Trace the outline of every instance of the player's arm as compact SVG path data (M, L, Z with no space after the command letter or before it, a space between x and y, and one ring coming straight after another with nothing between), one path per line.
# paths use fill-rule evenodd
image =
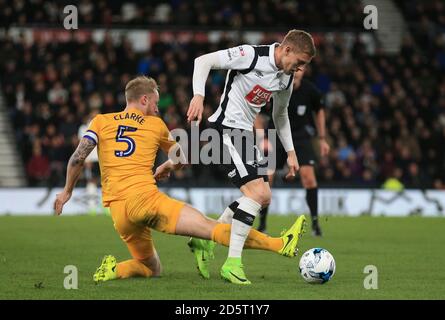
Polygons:
M84 137L81 140L77 148L72 155L69 160L67 167L67 173L65 187L61 193L57 194L54 206L55 213L59 216L62 212L63 206L71 198L72 192L82 172L84 162L87 157L95 147L96 143L90 139Z
M330 147L326 139L326 118L324 109L321 109L316 112L315 121L317 129L319 141L320 149L320 154L322 157L328 155L330 150Z
M154 174L154 178L159 181L168 178L170 175L171 171L179 170L183 168L187 163L187 158L179 143L175 141L169 131L164 122L161 123L160 147L168 156L168 160L166 161L157 168Z
M284 90L279 92L274 95L273 104L273 110L272 117L279 137L282 144L284 148L287 153L287 162L289 169L286 179L293 179L296 173L299 169L299 165L297 157L294 148L291 131L290 123L288 115L288 106L292 91L292 83L286 90Z
M160 181L169 178L171 172L182 169L187 163L187 159L179 143L174 144L168 152L169 159L159 166L157 168L155 172L154 177L157 181Z
M205 94L205 86L210 70L219 69L227 69L240 70L248 68L252 62L255 54L253 47L248 45L242 45L242 46L221 50L203 55L194 60L193 85L193 93L194 95L190 103L187 115L187 120L190 122L197 118L198 124L201 120L204 107L203 105Z
M197 123L198 125L202 118L202 113L204 108L205 86L210 70L215 69L221 69L218 52L214 52L207 54L203 55L195 59L194 69L192 82L193 84L193 93L194 95L190 103L189 108L187 114L187 120L190 122L197 118Z
M320 156L325 156L329 154L330 148L329 144L327 143L326 136L326 116L324 106L324 101L323 96L319 90L315 88L313 96L313 101L315 108L315 124L316 124L319 141L320 151Z

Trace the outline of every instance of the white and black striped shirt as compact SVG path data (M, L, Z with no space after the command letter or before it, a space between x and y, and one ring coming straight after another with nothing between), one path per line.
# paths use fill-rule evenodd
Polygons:
M213 59L211 63L211 69L228 69L224 91L218 108L208 120L213 123L229 127L252 131L254 122L261 108L273 97L273 112L275 125L283 145L287 151L293 150L293 144L290 135L290 128L287 109L293 86L292 87L293 75L287 75L277 67L274 54L278 42L271 45L261 46L243 45L215 52L201 57L195 60L195 69L193 81L194 94L204 95L205 80L209 74L204 72L206 78L196 76L201 75L200 70L196 70L199 63L198 59L207 57L207 61Z

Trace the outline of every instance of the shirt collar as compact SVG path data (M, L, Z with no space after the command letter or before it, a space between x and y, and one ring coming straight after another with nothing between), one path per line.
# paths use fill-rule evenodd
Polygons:
M144 116L143 112L137 108L133 107L126 107L126 113L127 112L131 112L139 114ZM125 110L125 109L123 110L124 112Z
M270 45L269 52L269 59L271 64L277 71L279 70L276 64L275 57L274 52L275 54L275 48L280 44L277 42Z

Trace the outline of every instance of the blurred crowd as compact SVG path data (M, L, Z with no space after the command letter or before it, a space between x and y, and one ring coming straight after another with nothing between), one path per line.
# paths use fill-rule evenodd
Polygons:
M445 152L442 147L445 142L445 75L438 59L430 60L415 49L412 39L406 37L400 55L388 56L381 54L367 56L357 42L349 53L342 49L341 42L320 49L323 53L313 66L312 75L318 87L325 91L329 134L334 149L329 158L322 159L320 163L320 174L323 179L346 182L351 181L370 186L383 183L387 178L395 177L408 187L444 187Z
M92 25L110 26L123 25L196 27L209 26L213 27L248 28L286 28L297 21L301 27L318 26L322 25L328 28L352 27L361 28L363 14L360 1L350 0L337 1L331 0L316 0L306 1L284 0L253 0L237 1L233 0L219 1L197 0L192 1L184 0L172 0L168 1L156 0L107 1L103 0L94 1L90 0L0 0L0 25L53 24L61 24L63 19L63 8L67 5L76 5L79 13L79 25L85 26Z
M321 40L317 48L318 53L306 73L306 77L313 81L325 96L328 136L332 151L328 157L321 159L316 169L320 186L351 186L380 187L388 178L396 178L407 187L445 189L445 72L445 34L440 28L443 18L443 7L436 1L428 1L437 5L434 31L427 35L427 40L417 35L405 37L400 54L392 56L381 53L370 55L358 36L350 46L341 33L333 33ZM191 83L194 58L204 53L239 45L224 37L217 43L195 42L156 42L147 53L136 53L127 39L123 38L119 45L114 44L110 36L106 36L103 43L70 41L45 43L37 41L30 45L23 40L15 43L7 38L0 39L0 69L2 76L1 85L15 131L15 137L25 165L30 185L39 186L47 184L63 185L66 163L78 142L78 129L83 124L87 124L94 114L119 111L125 106L124 88L127 81L137 74L145 74L154 77L160 85L160 112L169 129L182 128L190 129L185 116L192 93ZM178 173L170 181L171 185L229 185L222 173L205 166L194 165ZM208 118L217 106L224 87L225 71L212 71L207 83L204 118ZM170 7L168 18L164 23L188 24L174 18L181 7L205 5L203 1L170 1L165 5ZM259 1L254 10L272 10L267 6L296 5L311 10L312 5L291 1ZM243 24L250 20L241 12L253 2L229 2L226 10L237 8L241 13ZM150 2L150 7L141 1L132 1L137 6L142 6L153 14L159 10L160 2ZM100 7L103 2L79 1L80 5ZM22 19L36 22L35 15ZM218 2L208 2L212 5L226 7ZM422 12L431 12L424 8L416 8ZM22 1L14 1L14 6L19 6ZM408 18L413 12L404 10ZM5 1L0 0L0 8L4 7ZM26 1L28 5L40 1ZM92 21L100 21L93 14ZM0 15L5 16L5 10L0 10ZM123 10L123 6L116 8L110 10ZM219 8L218 15L225 11ZM262 3L268 4L262 9Z

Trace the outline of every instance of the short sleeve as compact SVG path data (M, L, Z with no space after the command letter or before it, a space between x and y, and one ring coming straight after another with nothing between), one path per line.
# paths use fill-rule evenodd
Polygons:
M177 143L173 138L164 122L161 119L161 132L160 143L160 147L167 155L172 146L173 146Z
M241 70L249 68L253 61L255 57L255 50L252 46L248 45L240 45L240 46L218 51L219 56L219 60L221 69Z
M100 143L99 142L100 122L100 115L96 115L91 121L86 131L83 136L83 137L88 139L92 141L96 144Z

